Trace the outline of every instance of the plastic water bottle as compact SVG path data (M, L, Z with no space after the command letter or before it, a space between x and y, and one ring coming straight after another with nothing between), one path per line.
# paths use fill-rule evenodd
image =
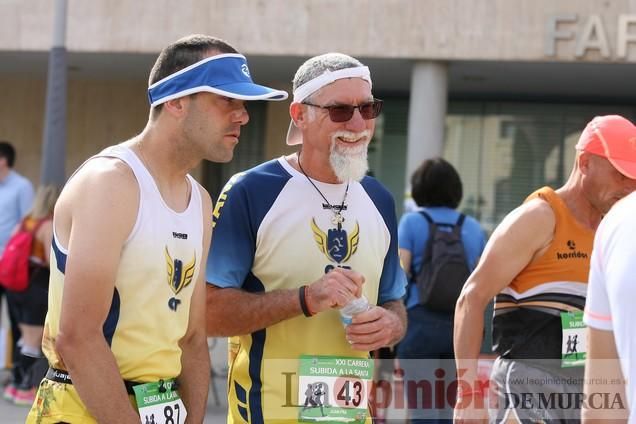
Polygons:
M359 313L367 311L370 307L369 303L366 297L363 294L361 297L353 299L346 305L340 309L341 321L345 327L351 323L353 317Z

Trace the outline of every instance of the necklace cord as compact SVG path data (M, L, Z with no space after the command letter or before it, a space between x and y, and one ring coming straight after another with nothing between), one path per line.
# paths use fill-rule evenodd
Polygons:
M347 183L344 195L341 203L338 209L328 201L326 197L306 173L301 164L300 157L300 152L298 155L298 164L301 171L306 178L314 188L326 202L330 210L339 216L344 207L344 206L348 192L349 186L349 181Z

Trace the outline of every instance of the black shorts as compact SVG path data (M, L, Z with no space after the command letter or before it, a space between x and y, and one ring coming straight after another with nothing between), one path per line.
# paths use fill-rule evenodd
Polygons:
M48 296L49 278L50 272L48 267L41 267L35 266L30 268L30 277L29 284L26 290L22 292L7 292L8 299L15 307L17 314L17 319L18 323L43 327L48 307Z

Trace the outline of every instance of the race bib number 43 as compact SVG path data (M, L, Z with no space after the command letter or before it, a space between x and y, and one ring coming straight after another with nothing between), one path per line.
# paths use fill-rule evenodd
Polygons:
M184 424L187 414L184 405L176 390L172 390L172 382L160 384L158 383L149 383L134 386L135 396L142 424Z
M329 422L364 423L368 415L368 396L373 375L373 360L362 358L345 358L322 356L301 356L299 368L298 398L300 422Z

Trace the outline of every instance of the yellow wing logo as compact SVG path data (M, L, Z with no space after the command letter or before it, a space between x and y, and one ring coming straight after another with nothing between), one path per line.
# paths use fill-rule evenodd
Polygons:
M359 240L359 225L357 221L350 235L343 229L330 229L328 233L321 230L316 223L313 217L310 224L314 239L319 249L329 260L339 263L346 262L357 251Z
M196 251L195 253L190 261L184 266L181 260L172 258L166 245L165 249L165 253L167 277L167 282L174 294L178 294L181 290L189 285L193 279L196 266Z
M357 222L352 232L348 237L348 250L343 262L346 262L357 250L359 239L359 226Z

